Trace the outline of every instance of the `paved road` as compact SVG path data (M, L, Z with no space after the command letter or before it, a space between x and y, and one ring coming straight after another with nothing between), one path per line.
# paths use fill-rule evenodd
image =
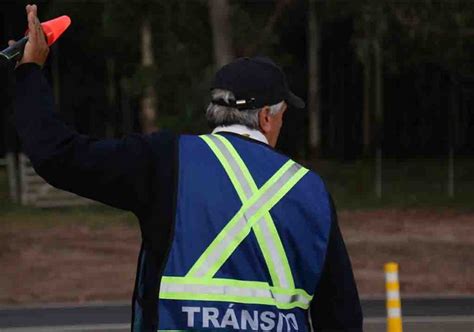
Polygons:
M404 332L474 332L474 297L463 297L465 298L411 299L402 300L402 304L403 324ZM383 300L371 301L363 301L365 321L364 328L364 332L378 332L386 330L385 306Z
M38 332L75 331L129 331L130 307L127 303L120 304L72 306L52 306L21 308L0 308L0 331L11 332L29 332L34 331ZM403 299L402 307L404 322L404 332L474 332L474 297L467 297L463 298L423 299ZM365 320L365 332L385 331L385 309L383 300L364 300L363 305Z

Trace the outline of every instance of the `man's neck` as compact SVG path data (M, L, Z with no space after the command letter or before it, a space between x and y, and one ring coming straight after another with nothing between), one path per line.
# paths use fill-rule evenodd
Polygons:
M220 132L229 132L241 135L261 142L268 144L268 141L266 137L259 131L258 130L249 128L243 125L233 124L235 125L223 126L219 126L215 128L212 132L212 134L214 134Z

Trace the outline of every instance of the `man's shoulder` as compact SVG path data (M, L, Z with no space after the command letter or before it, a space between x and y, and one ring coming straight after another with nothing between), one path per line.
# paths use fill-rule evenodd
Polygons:
M155 149L159 149L168 148L175 145L180 136L180 135L173 132L169 130L164 129L150 133L151 134L140 135L142 139L146 141Z
M169 130L161 130L146 134L132 134L127 137L128 140L136 141L140 141L141 146L150 153L155 162L161 163L164 162L169 163L173 158L174 160L175 152L177 149L177 143L179 139L180 135L173 132Z

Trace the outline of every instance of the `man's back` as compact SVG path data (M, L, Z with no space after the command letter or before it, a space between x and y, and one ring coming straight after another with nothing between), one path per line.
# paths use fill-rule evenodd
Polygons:
M307 312L323 267L331 222L331 209L328 195L320 178L265 144L236 135L225 133L221 135L191 136L181 136L179 144L179 164L176 212L173 241L161 282L160 297L160 329L207 328L222 328L238 330L307 330Z

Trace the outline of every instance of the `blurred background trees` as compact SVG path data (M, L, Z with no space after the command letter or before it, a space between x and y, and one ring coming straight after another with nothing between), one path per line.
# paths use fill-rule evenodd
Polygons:
M287 112L278 148L321 174L339 210L340 218L362 294L377 292L381 264L388 260L399 261L403 265L407 291L451 293L472 293L472 274L465 262L472 256L472 243L467 240L472 219L472 199L474 192L474 5L473 0L420 0L414 1L370 0L36 0L42 21L65 13L72 18L72 25L53 47L44 70L53 87L57 109L61 116L81 133L97 137L119 137L135 132L169 129L179 133L208 133L204 112L209 100L209 90L214 71L234 57L268 55L283 67L293 91L307 101L307 110L302 112L291 109ZM0 185L0 218L3 222L4 262L8 289L13 302L65 301L110 300L128 297L131 290L120 286L104 294L103 282L112 272L117 285L129 282L136 254L132 231L117 226L117 222L135 226L134 216L101 208L41 210L14 204L20 176L14 176L16 152L20 150L11 120L14 85L12 68L0 67ZM0 44L6 46L9 39L20 37L26 29L25 0L0 0ZM122 268L103 271L100 278L91 261L93 251L105 262L119 254ZM65 282L56 291L56 295L41 291L52 275ZM55 254L52 264L35 272L30 268L39 255L46 257ZM34 286L24 290L26 296L19 296L15 281L25 276L25 270ZM22 242L30 246L32 237L48 245L34 245L35 255L24 255ZM84 249L80 255L60 255L57 250L64 247L66 251ZM112 246L104 252L101 234L108 234ZM373 160L376 154L383 155L383 173ZM74 271L85 264L91 266L91 273ZM453 273L450 277L432 278L447 269ZM69 283L81 291L81 295L71 295ZM122 251L125 242L130 248L128 256ZM69 241L70 234L78 241Z
M208 100L210 81L216 68L236 57L264 54L273 58L283 66L293 90L307 100L308 112L288 112L279 148L293 156L332 158L350 160L373 155L379 146L389 156L439 155L447 153L451 145L457 153L471 154L474 150L473 79L474 3L467 1L423 1L357 0L351 1L295 0L257 1L243 0L150 1L128 0L78 1L44 0L39 2L42 20L62 14L71 16L73 24L53 50L47 69L56 93L58 108L62 115L80 131L97 136L119 136L135 131L149 132L157 128L166 128L179 132L199 133L207 130L203 114ZM3 1L0 10L0 36L5 45L8 39L22 34L24 30L23 1ZM3 121L5 126L8 110L8 88L3 86Z

